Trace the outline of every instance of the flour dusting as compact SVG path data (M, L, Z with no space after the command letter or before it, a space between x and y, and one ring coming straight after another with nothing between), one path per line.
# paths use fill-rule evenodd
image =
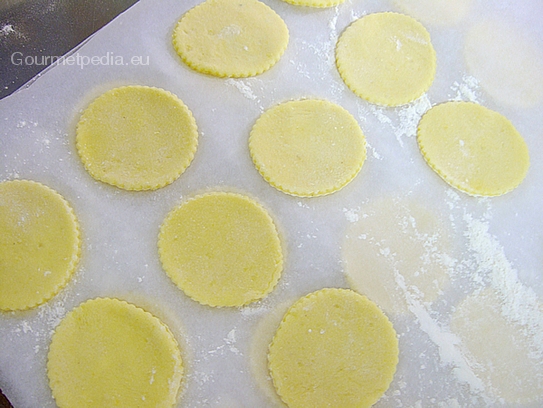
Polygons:
M350 223L356 222L359 220L359 216L358 212L360 211L360 208L356 209L351 209L343 208L343 212L347 221L352 222Z
M432 106L432 105L426 93L418 99L399 111L398 114L400 120L400 124L394 128L394 131L397 139L401 146L403 146L402 138L405 137L411 138L416 136L418 124L421 118Z
M461 82L455 81L451 87L451 90L457 94L451 98L456 101L466 101L478 103L479 102L480 90L479 81L475 77L464 75Z
M521 325L534 347L534 357L543 361L543 308L534 290L525 286L519 281L518 274L506 257L503 248L497 239L489 233L489 226L488 222L477 220L466 214L465 219L467 226L466 236L468 240L469 249L473 252L478 268L472 273L482 281L488 281L491 287L495 289L502 299L502 315L511 322Z
M369 108L370 112L378 119L380 123L387 125L391 127L400 146L403 147L404 145L403 137L411 138L416 136L418 124L421 118L433 105L426 94L424 94L419 98L406 106L392 110L389 108L379 107L372 104Z
M240 91L241 94L245 97L250 100L256 100L257 98L252 89L249 85L248 83L238 79L228 78L225 82L229 85L233 86Z

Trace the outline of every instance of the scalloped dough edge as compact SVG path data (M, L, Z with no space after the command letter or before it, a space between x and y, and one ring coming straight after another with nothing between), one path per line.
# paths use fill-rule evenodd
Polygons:
M253 70L246 72L242 72L232 73L224 71L220 69L212 69L191 60L187 58L177 38L177 32L180 28L182 24L182 20L188 16L195 10L201 7L208 7L205 1L192 8L185 13L176 24L172 34L172 43L174 50L181 60L190 68L199 73L221 78L246 78L260 75L273 67L281 58L286 50L288 45L289 33L288 28L281 17L269 6L257 0L257 2L263 5L280 20L282 21L287 34L287 40L282 48L278 52L275 57L269 60L268 64L263 65L258 69Z
M49 295L44 295L41 300L30 303L23 307L17 308L0 308L0 311L23 311L35 308L48 302L60 293L68 284L72 278L77 268L81 256L82 244L80 226L77 218L73 209L66 199L59 193L55 190L42 183L31 180L22 179L20 180L10 180L1 183L26 183L36 185L49 191L57 198L61 201L73 223L75 235L76 247L69 264L65 277Z
M361 98L373 104L388 107L397 107L411 103L418 99L428 91L434 81L437 68L437 58L435 50L432 44L430 35L425 26L412 17L405 14L393 12L381 12L377 13L372 13L361 17L351 23L343 32L340 36L336 45L335 58L337 69L342 79L351 91ZM433 73L425 84L421 86L419 92L408 100L402 100L392 101L382 100L366 94L357 89L349 79L345 75L346 70L338 57L338 50L341 43L341 38L352 26L365 17L377 14L384 14L404 16L416 22L422 29L424 33L428 36L433 55L432 62L432 67Z
M282 0L285 2L297 6L307 7L320 8L325 8L337 6L345 2L345 0Z
M435 105L422 115L417 128L417 143L420 151L425 161L432 170L443 180L452 187L460 191L475 197L496 197L504 195L512 191L522 184L528 172L529 162L526 170L520 180L516 184L506 188L489 193L484 193L472 188L466 188L462 186L452 178L437 167L429 157L427 152L420 140L420 125L425 117L434 107L451 103L456 103L469 104L479 106L491 112L498 114L510 124L518 135L518 132L510 120L497 112L475 102L457 101L449 101L447 102L442 102ZM521 138L523 137L519 134Z
M167 275L176 286L191 299L202 305L218 308L231 307L236 307L240 308L263 299L272 292L277 285L282 275L284 266L284 254L283 245L276 224L265 207L260 204L257 200L240 193L221 191L208 191L194 196L184 201L173 208L168 214L160 226L158 241L158 250L162 268ZM279 259L275 270L266 289L261 292L259 297L254 298L238 304L226 305L219 305L212 302L206 302L194 296L190 289L182 288L175 282L170 273L166 269L163 262L164 252L163 244L164 236L164 227L171 222L171 220L179 209L188 203L207 196L234 196L242 199L250 203L258 208L270 223L273 228L274 235L277 239L279 248Z
M268 183L277 190L295 197L307 198L324 196L332 194L342 189L355 179L360 172L367 158L367 144L365 136L360 128L363 139L363 154L359 164L352 174L345 178L345 180L334 187L310 192L302 192L286 187L281 184L276 182L262 170L262 165L255 157L254 148L251 141L254 139L254 130L258 123L259 117L250 132L249 141L249 149L252 160L258 172L265 180ZM304 99L289 100L278 104L268 109L268 111L283 104L291 102L304 100L319 101L327 104L331 104L344 110L349 116L353 120L359 125L355 118L344 108L336 104L324 99L302 98Z
M128 191L139 191L156 190L166 186L174 182L185 172L192 162L195 156L198 146L198 128L192 112L182 100L174 94L161 88L142 85L125 85L108 90L94 99L85 109L81 115L76 127L76 148L79 156L87 172L96 180ZM100 103L101 98L104 98L117 91L126 89L151 90L155 92L159 92L179 105L187 115L190 122L190 130L195 136L191 148L187 153L187 157L180 167L178 172L170 176L159 182L153 182L141 183L136 186L130 186L120 181L114 177L101 176L94 173L90 165L82 153L85 149L82 147L77 135L86 111L96 104Z
M302 308L304 304L309 303L320 297L325 297L332 293L340 293L343 295L361 299L365 304L370 305L383 317L382 321L388 330L394 334L396 356L393 369L390 373L390 377L388 382L387 389L388 389L396 373L399 360L399 344L396 330L386 314L382 311L378 305L365 296L351 289L335 288L323 288L308 294L298 299L286 312L273 337L268 349L268 370L271 374L271 360L270 351L274 346L276 337L282 326L288 321L294 318L291 312L297 309ZM280 394L276 387L274 378L270 373L275 390L283 402L288 405ZM378 401L377 399L374 403Z
M175 361L175 370L174 377L170 382L170 390L177 385L176 394L171 397L166 403L172 406L178 403L184 390L185 369L181 353L179 344L169 327L156 316L136 305L127 301L112 297L96 297L85 301L81 303L73 309L65 316L59 324L59 326L68 318L72 318L74 312L81 312L81 307L88 307L89 304L99 302L113 302L118 303L121 307L134 310L138 313L142 313L153 322L157 323L160 328L165 332L170 342L171 350L173 352L172 356ZM47 373L48 381L51 391L54 387L54 384L63 381L50 377L51 367L50 355L52 350L58 353L60 352L54 350L57 346L53 341L58 325L54 330L53 335L47 355L46 369ZM57 395L56 400L59 396Z

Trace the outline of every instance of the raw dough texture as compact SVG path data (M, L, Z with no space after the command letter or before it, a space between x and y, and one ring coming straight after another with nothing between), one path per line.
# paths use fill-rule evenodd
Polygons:
M285 408L286 406L277 393L274 387L272 379L269 373L268 361L267 357L269 346L278 327L287 311L294 302L294 300L283 302L276 306L260 319L257 325L253 328L251 337L250 358L250 364L252 376L259 387L268 399L270 406L276 408Z
M479 293L470 295L458 305L452 317L451 326L452 331L460 337L462 346L468 360L476 375L482 379L490 394L511 404L533 404L536 400L540 404L528 406L540 406L543 401L543 357L541 353L541 329L543 321L539 320L539 326L537 332L532 331L530 326L513 321L503 312L508 309L505 303L511 300L504 299L492 289L486 289ZM543 316L543 306L539 304L539 316ZM530 316L524 315L523 320L529 321Z
M257 121L253 127L249 141L250 152L256 167L262 176L274 187L286 193L304 197L325 195L339 190L351 181L359 172L366 158L365 138L355 118L343 108L329 101L308 99L282 103L266 111Z
M323 289L302 298L291 307L283 319L270 346L268 356L270 372L277 392L290 408L303 407L369 407L377 401L388 388L393 378L398 360L398 342L394 328L388 319L374 303L353 291L342 289Z
M185 63L195 71L220 77L246 77L258 75L272 67L280 58L288 45L289 35L288 28L284 22L273 10L263 3L256 0L208 0L190 10L181 19L173 32L173 44L176 51Z
M176 96L162 89L140 86L127 86L110 90L93 101L83 113L77 127L77 150L88 172L96 179L127 190L154 190L171 183L183 173L192 161L198 144L198 133L196 124L191 112Z
M351 288L375 301L386 313L403 314L407 312L412 301L427 303L436 300L448 281L448 269L451 263L452 232L445 228L445 224L435 213L412 200L387 198L378 200L362 207L357 221L351 224L347 230L342 250L345 274Z
M524 108L532 108L543 100L543 51L535 38L523 34L521 29L510 21L498 19L487 19L473 26L468 32L465 38L465 59L469 70L480 82L483 89L499 103L510 106Z
M447 26L455 24L463 20L468 14L471 8L473 0L457 0L453 1L447 0L395 0L395 2L405 13L410 15L426 24L432 24L440 26Z
M183 377L183 366L181 354L177 342L166 325L149 313L131 304L117 299L97 298L85 302L69 313L57 327L53 335L48 355L47 372L54 398L59 408L76 407L80 408L113 407L134 408L153 407L171 407L176 404Z
M478 104L469 102L448 102L432 107L421 119L418 129L418 141L419 147L427 163L448 183L454 187L471 195L486 196L496 196L504 194L518 186L525 177L529 166L529 153L525 142L509 120L502 115Z
M360 97L372 103L388 106L397 106L406 104L420 97L428 90L434 79L436 68L436 56L429 34L421 24L409 16L396 13L385 12L367 15L355 21L343 32L336 46L336 62L340 75L351 90Z
M298 6L302 6L322 8L331 7L336 6L344 2L346 0L282 0L284 1L291 4Z
M276 285L282 272L283 260L281 245L275 225L265 209L250 198L235 193L215 192L198 196L185 202L170 212L160 228L159 245L160 258L165 271L177 286L189 296L200 303L212 306L242 306L260 299L267 295Z
M67 284L78 264L80 252L80 236L78 224L72 208L57 192L37 182L22 180L0 182L0 310L22 310L40 305L52 298Z

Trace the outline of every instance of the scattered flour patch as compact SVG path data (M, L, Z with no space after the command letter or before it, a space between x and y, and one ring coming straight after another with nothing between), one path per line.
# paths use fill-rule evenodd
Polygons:
M403 138L406 137L411 138L416 136L418 124L421 118L432 106L431 102L426 94L406 106L392 110L389 108L373 106L368 107L370 111L380 123L391 127L400 146L403 147L404 143ZM397 119L393 117L397 115Z
M475 77L464 75L461 82L455 81L451 87L451 90L457 94L451 98L456 101L466 101L479 103L480 89L479 81Z
M269 311L268 308L261 306L256 307L254 306L246 306L240 309L243 317L259 316Z
M32 332L33 330L29 323L25 321L23 321L21 325L22 330L25 334L29 332Z
M372 157L378 160L383 160L383 156L379 154L375 148L368 143L366 141L366 145L367 149L371 151Z
M351 209L343 208L343 212L347 221L351 222L352 223L356 222L359 220L359 216L358 213L360 210L360 208L356 209Z
M543 312L540 301L533 289L525 286L520 282L517 272L506 257L504 250L497 238L490 234L488 222L475 219L467 215L465 219L467 226L467 230L465 234L468 239L469 248L473 252L477 267L473 274L473 278L478 281L488 281L500 296L503 304L502 309L502 315L507 319L522 326L527 336L531 338L534 348L533 352L535 357L543 360Z
M380 123L384 124L388 124L392 125L392 121L389 116L388 117L385 113L385 109L387 108L377 107L379 106L370 105L370 110L373 115L378 119Z
M400 146L403 146L402 138L407 137L411 138L416 136L418 124L421 118L432 106L432 105L426 93L418 99L405 107L398 112L399 120L399 125L393 129Z
M248 83L238 79L228 78L225 82L229 85L233 86L240 91L241 94L248 99L252 100L256 100L258 98L253 91L251 87Z
M304 208L307 209L311 209L313 208L308 205L300 201L297 202L298 207Z
M224 340L230 351L235 354L240 355L241 355L241 353L239 349L235 346L237 340L236 337L236 329L232 329L227 335L227 336Z
M432 317L427 309L411 292L408 288L402 275L397 272L395 280L399 287L403 289L409 309L416 317L421 328L438 348L440 357L442 364L451 366L458 381L469 385L471 390L476 393L480 393L484 391L484 384L475 374L459 348L460 340L456 335L448 330L439 322Z

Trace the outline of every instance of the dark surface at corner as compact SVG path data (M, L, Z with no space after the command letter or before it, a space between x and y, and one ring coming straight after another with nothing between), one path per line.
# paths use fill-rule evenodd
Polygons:
M8 400L0 390L0 408L13 408L9 401Z
M1 0L0 5L0 100L14 92L42 71L57 58L64 55L114 18L134 4L138 0Z

